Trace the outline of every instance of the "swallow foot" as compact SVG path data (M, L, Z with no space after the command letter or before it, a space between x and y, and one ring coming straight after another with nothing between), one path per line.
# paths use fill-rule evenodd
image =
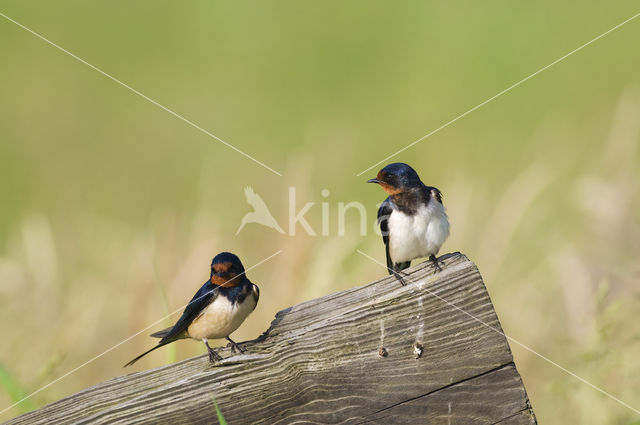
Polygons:
M238 344L228 337L225 338L229 341L228 347L229 346L230 346L233 353L237 351L241 353L245 353L247 351Z
M214 349L210 347L207 340L203 338L203 341L206 346L208 353L210 363L215 363L218 361L224 360L223 359Z
M208 348L208 352L209 358L210 363L217 363L215 362L220 361L223 359L216 351L211 348Z
M400 270L399 271L398 265L394 265L394 267L389 269L393 275L401 284L401 285L406 286L406 284L405 280L404 280Z
M445 264L444 262L439 260L436 256L432 254L429 258L430 261L433 265L435 269L435 272L440 272L443 270L442 269L440 265L441 262L443 266Z
M393 274L396 279L402 284L400 285L406 286L406 282L404 280L402 276L398 271L394 270L393 269Z
M392 269L388 269L391 270L391 273L402 286L404 286L407 284L402 277L402 276L395 267Z

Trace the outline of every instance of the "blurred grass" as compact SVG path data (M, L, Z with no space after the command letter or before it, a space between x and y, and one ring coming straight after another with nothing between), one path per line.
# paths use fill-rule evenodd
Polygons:
M370 230L383 193L363 183L375 170L356 178L357 173L638 12L636 2L526 3L345 2L195 3L39 1L1 1L1 11L285 174L279 178L4 20L0 24L3 64L0 68L0 327L4 339L0 359L23 388L36 389L186 303L208 275L210 258L222 249L238 253L248 268L282 248L284 253L248 273L261 289L260 305L234 336L242 341L264 332L275 312L294 303L375 279L383 273L354 250L384 258L380 240L373 232L360 237L357 212L348 215L346 236L336 237L338 202L358 201L368 206ZM462 251L479 265L506 333L637 408L640 404L640 323L636 320L640 305L640 189L639 180L640 57L636 54L640 23L634 21L393 159L412 163L426 182L442 189L452 224L452 235L442 251ZM540 423L632 423L635 414L514 344L515 358ZM241 218L249 209L242 189L252 185L286 230L288 186L297 187L298 209L309 200L316 203L306 218L319 233L322 201L330 203L330 236L286 235L252 224L235 236ZM30 409L125 372L121 365L156 342L142 335L35 396ZM138 370L202 353L201 343L179 342L138 362ZM0 409L11 404L11 396L0 393ZM14 408L0 419L21 413Z
M156 290L160 297L162 301L164 308L164 315L168 317L165 320L166 327L172 326L175 322L169 314L174 310L171 310L168 299L167 294L162 282L163 282L162 276L158 273L157 266L154 265L154 281ZM171 344L165 349L166 364L174 363L177 359L177 353L175 345Z
M0 364L0 387L9 397L12 403L22 402L16 406L16 410L21 413L24 413L37 408L39 406L32 400L28 399L21 401L29 395L29 391L22 387L14 378L4 366Z

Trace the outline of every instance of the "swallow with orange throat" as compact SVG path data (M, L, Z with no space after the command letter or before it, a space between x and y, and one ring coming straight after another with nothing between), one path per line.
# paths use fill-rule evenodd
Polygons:
M449 221L442 200L442 194L437 188L425 185L412 167L403 163L392 163L380 170L375 178L368 180L369 183L376 183L389 195L380 206L378 212L378 223L381 229L386 251L386 260L389 273L394 275L404 285L400 272L410 266L412 260L423 257L428 257L438 271L440 268L436 255L449 235Z
M225 338L231 343L232 347L241 352L246 351L230 338L230 334L236 330L256 307L259 297L259 288L246 277L245 270L239 258L234 254L227 252L222 252L212 259L210 277L198 291L186 307L183 313L174 326L150 335L160 339L157 345L128 362L125 367L131 365L144 356L156 349L180 339L190 338L202 341L207 348L210 362L214 363L223 359L216 351L209 346L208 339L214 339Z

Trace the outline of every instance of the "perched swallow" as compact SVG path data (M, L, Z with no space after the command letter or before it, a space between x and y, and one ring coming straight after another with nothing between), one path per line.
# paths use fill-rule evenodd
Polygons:
M203 341L208 351L209 359L212 363L223 358L208 345L208 339L226 338L240 353L245 351L228 336L236 330L256 307L259 297L259 288L246 277L244 268L239 258L232 253L222 252L212 259L210 278L199 290L186 307L182 315L173 327L151 334L152 337L161 338L157 345L127 363L125 367L133 364L142 357L160 347L180 339L189 338Z
M405 163L392 163L380 170L376 178L368 180L369 183L378 183L389 196L381 205L378 211L378 220L386 250L386 259L389 273L394 275L404 284L399 272L409 267L412 260L422 257L428 257L434 264L436 269L440 270L436 256L440 248L449 235L449 222L442 201L442 193L436 188L423 184L415 170Z

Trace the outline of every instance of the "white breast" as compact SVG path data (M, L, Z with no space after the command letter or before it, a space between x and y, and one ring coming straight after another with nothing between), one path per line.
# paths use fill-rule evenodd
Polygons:
M223 296L218 296L191 324L187 330L189 337L199 340L205 338L210 339L223 338L228 336L238 328L248 316L256 307L257 301L251 291L244 300L242 304L234 304Z
M432 197L427 206L420 207L415 215L408 215L398 210L394 210L390 215L388 224L389 232L390 255L393 262L397 263L437 254L440 248L449 235L449 222L443 205Z

